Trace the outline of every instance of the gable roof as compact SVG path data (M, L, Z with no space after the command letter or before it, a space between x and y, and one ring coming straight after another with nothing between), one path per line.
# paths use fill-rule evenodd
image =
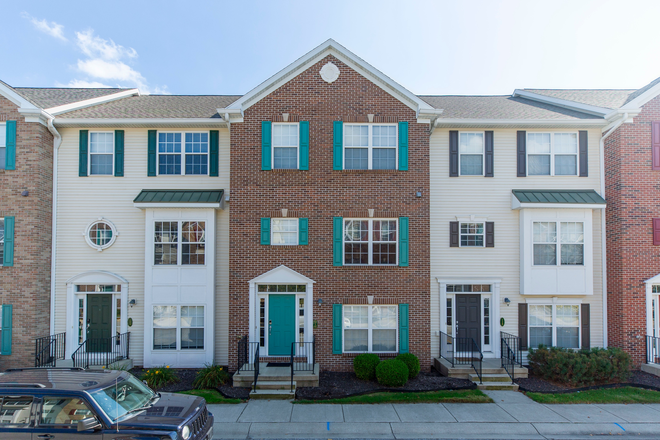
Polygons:
M635 91L634 89L531 89L525 88L524 91L550 97L608 109L616 109L624 105Z
M47 109L73 103L115 94L121 92L133 90L125 88L41 88L19 87L12 88L18 93L40 108Z

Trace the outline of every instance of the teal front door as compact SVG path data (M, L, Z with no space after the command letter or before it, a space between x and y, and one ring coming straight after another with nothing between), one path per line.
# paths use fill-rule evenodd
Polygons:
M295 295L269 295L269 308L268 313L269 321L268 356L289 356L291 352L291 345L295 340L295 304Z

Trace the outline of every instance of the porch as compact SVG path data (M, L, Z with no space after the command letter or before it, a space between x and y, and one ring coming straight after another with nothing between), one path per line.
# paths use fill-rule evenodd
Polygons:
M655 336L647 335L646 338L646 363L641 365L641 370L648 373L656 376L660 376L660 338Z
M116 336L104 338L89 338L84 340L67 359L66 354L66 332L35 339L35 368L61 368L74 367L90 369L129 369L133 367L133 360L129 357L130 331Z

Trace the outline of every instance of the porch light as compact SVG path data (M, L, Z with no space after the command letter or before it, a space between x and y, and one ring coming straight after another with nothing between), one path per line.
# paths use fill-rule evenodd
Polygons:
M131 299L129 302L129 306L132 307L136 305L137 304L137 300L135 299Z
M374 296L372 295L368 295L367 297L368 303L369 305L373 304L373 302Z
M507 297L508 298L504 298L504 303L508 306L510 306L511 300Z
M317 301L317 303L319 306L322 305L323 301L320 297Z

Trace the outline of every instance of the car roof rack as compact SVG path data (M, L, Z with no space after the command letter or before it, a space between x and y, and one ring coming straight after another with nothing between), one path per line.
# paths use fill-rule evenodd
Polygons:
M5 372L29 371L42 370L51 370L72 371L87 371L83 368L79 367L62 367L46 368L32 367L30 368L14 368L5 370Z

